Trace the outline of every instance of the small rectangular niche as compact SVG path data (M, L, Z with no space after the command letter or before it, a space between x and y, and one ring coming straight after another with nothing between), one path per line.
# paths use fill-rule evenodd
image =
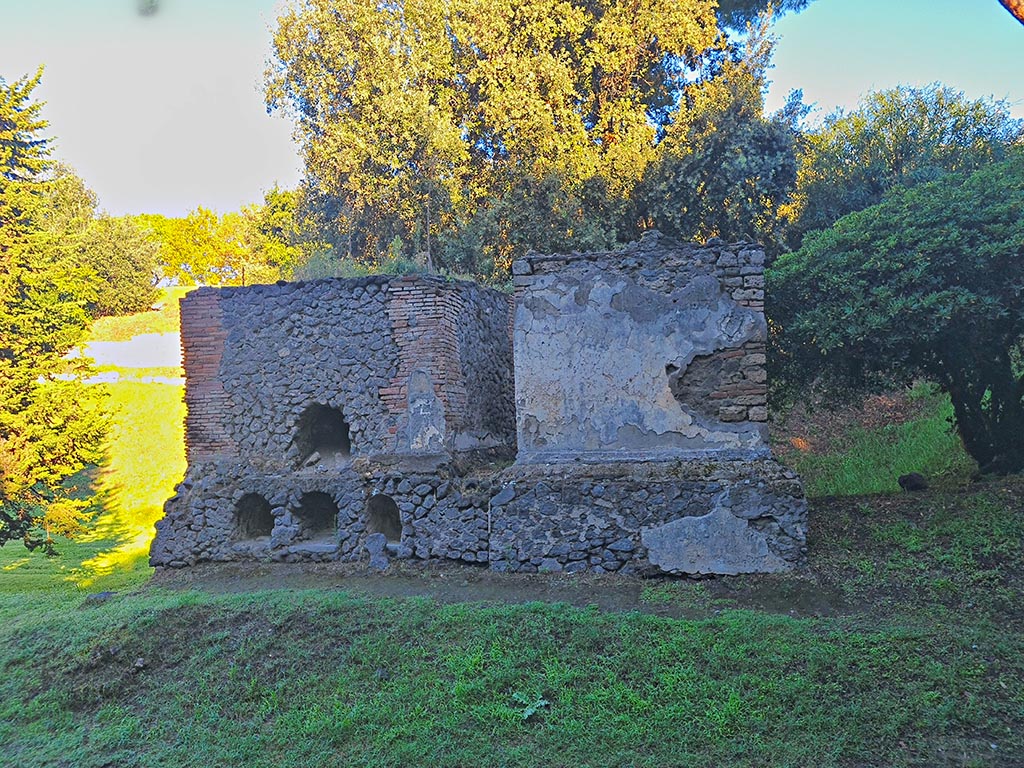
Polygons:
M234 516L236 538L244 540L252 540L270 536L274 526L274 518L270 504L261 494L249 493L241 497L235 507Z
M329 494L322 492L309 492L302 495L298 506L293 513L300 527L299 540L305 541L330 539L334 538L337 532L337 520L339 511L337 503Z

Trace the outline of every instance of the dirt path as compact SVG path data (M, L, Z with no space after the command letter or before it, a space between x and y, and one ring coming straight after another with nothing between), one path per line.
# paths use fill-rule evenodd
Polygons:
M614 612L636 611L676 617L697 618L709 616L728 608L744 608L798 616L835 616L852 611L837 592L823 586L809 573L780 576L756 576L703 579L645 578L618 575L512 574L493 573L483 568L447 563L395 563L383 574L361 566L334 564L277 564L235 563L200 565L184 570L158 572L150 584L155 588L190 589L216 594L271 590L327 589L378 597L427 597L442 603L480 602L485 603L518 604L530 602L567 603L577 607L596 606L599 610Z

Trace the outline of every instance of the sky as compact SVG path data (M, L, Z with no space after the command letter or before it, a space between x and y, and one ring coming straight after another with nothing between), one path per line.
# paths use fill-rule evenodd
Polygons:
M0 76L10 82L45 65L43 80L35 95L47 103L42 114L49 120L57 158L71 165L97 194L101 208L114 215L149 212L181 217L200 205L224 213L259 201L271 186L294 187L303 171L288 119L267 115L260 87L270 51L271 32L281 0L0 0ZM839 107L852 109L864 93L901 84L924 85L938 80L975 98L991 96L1008 100L1015 115L1024 118L1024 28L994 0L814 0L806 11L780 19L768 107L777 110L791 89L802 88L805 103L815 105L812 121ZM157 12L144 17L138 9L145 2L157 4Z

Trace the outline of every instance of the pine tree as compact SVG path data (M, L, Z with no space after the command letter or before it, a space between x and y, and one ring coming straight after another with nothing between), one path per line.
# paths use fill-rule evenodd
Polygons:
M52 551L52 544L38 535L37 517L41 504L53 499L61 481L95 459L104 427L96 406L98 396L73 377L67 381L70 364L63 356L82 340L89 323L89 303L95 300L95 274L45 232L46 220L54 218L49 140L42 135L48 124L39 116L42 105L31 96L42 76L41 68L34 76L26 76L9 85L0 77L0 545L11 539L22 539L31 549L41 545Z

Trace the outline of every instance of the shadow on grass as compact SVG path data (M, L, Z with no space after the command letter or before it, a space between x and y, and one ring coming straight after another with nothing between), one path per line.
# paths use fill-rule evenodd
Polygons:
M113 423L106 451L106 459L93 485L102 510L80 543L101 545L101 550L82 560L67 578L82 589L93 589L114 575L132 582L145 580L151 573L147 560L149 547L155 533L154 524L161 518L163 501L171 496L185 469L183 438L184 405L181 386L132 382L106 384Z

